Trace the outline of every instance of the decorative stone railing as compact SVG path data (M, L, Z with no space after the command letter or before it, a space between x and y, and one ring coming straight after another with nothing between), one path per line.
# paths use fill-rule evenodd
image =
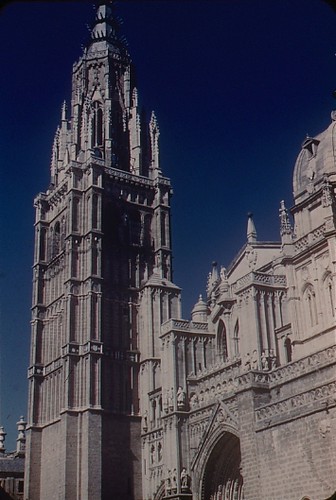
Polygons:
M170 319L164 323L161 327L161 334L164 334L170 331L178 331L189 332L198 331L204 333L208 333L208 323L195 322L184 320L174 319Z
M300 252L306 248L310 245L320 240L324 237L325 229L325 224L323 224L317 228L307 235L300 238L300 239L296 240L294 244L296 252Z
M336 345L335 345L271 371L250 371L242 373L241 361L238 360L228 365L225 365L218 369L212 367L196 375L189 375L188 379L189 401L190 411L194 410L212 403L246 389L256 387L270 390L278 386L320 369L336 363ZM265 417L269 414L266 411L259 413L259 420ZM274 405L269 405L263 409L271 407ZM279 402L274 404L282 406Z
M254 284L259 285L263 285L275 287L286 287L286 275L273 275L265 273L257 272L251 272L238 279L237 281L232 287L234 292L235 292L247 286Z
M327 409L336 405L335 397L336 389L336 380L311 389L307 391L284 399L275 403L264 406L256 410L256 418L257 430L261 430L278 424L283 422L315 411L318 407Z
M262 429L286 420L295 418L298 415L315 411L317 407L323 407L327 408L336 404L336 380L332 381L329 380L317 387L312 388L302 393L287 397L272 404L266 405L256 410L256 417L257 429ZM335 345L277 369L264 375L270 389L283 384L294 380L298 378L336 363L336 345Z
M336 345L334 345L311 355L278 368L271 372L267 373L268 381L270 385L270 388L284 382L304 375L316 370L316 368L322 368L328 365L336 362Z

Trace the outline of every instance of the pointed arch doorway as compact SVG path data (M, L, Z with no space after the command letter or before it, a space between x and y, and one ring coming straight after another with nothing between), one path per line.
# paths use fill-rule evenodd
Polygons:
M241 460L240 443L238 437L227 431L220 439L214 447L207 462L202 483L202 491L201 500L244 500L243 481L240 468Z

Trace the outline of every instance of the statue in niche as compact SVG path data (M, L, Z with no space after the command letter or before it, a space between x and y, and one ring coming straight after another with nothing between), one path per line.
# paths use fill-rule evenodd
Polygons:
M199 400L197 394L193 394L190 400L190 405L192 409L194 409L198 407L199 405Z
M184 410L185 408L186 396L185 391L181 388L183 387L179 386L177 392L176 396L177 402L177 408L180 410Z
M173 494L177 492L177 473L176 468L174 468L171 473L171 486L172 492Z
M167 472L167 476L165 481L165 485L166 495L170 495L171 491L171 472L168 468Z
M222 282L227 280L227 272L225 267L221 265L220 276Z
M276 368L277 364L276 356L273 349L270 349L269 355L270 363L271 366L270 367L272 370Z
M268 363L268 359L265 352L266 351L262 351L261 360L261 364L263 372L264 371L268 371L269 369Z
M181 492L185 492L189 491L190 487L190 478L185 467L183 467L181 473L180 479L181 483Z
M244 371L246 371L246 372L251 370L251 361L250 354L248 351L245 356L244 365Z
M148 415L147 410L146 410L143 416L143 431L146 432L147 432L148 428Z
M174 409L174 391L172 387L170 390L168 388L167 393L168 409L171 411L175 410Z
M258 370L258 355L257 350L254 350L252 354L251 364L252 370Z

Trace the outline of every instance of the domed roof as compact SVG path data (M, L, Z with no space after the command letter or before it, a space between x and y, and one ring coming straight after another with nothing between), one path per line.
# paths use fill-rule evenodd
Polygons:
M293 193L296 204L309 196L313 191L315 185L323 181L325 175L329 175L336 172L336 165L335 161L336 157L336 110L331 113L332 122L326 130L314 137L307 137L303 143L301 151L298 156L294 169L293 180Z
M196 303L192 311L192 313L207 313L207 305L203 300L203 298L201 294L200 293L198 302Z
M207 318L208 309L207 305L203 300L202 295L200 295L198 301L193 308L191 313L192 321L206 322Z

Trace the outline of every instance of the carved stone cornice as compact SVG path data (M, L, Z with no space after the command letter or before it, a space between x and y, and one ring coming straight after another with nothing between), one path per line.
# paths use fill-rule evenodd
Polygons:
M266 428L272 427L297 418L302 418L302 416L321 410L329 411L329 408L336 406L336 380L301 393L281 400L275 403L264 406L256 410L256 431L264 430Z

